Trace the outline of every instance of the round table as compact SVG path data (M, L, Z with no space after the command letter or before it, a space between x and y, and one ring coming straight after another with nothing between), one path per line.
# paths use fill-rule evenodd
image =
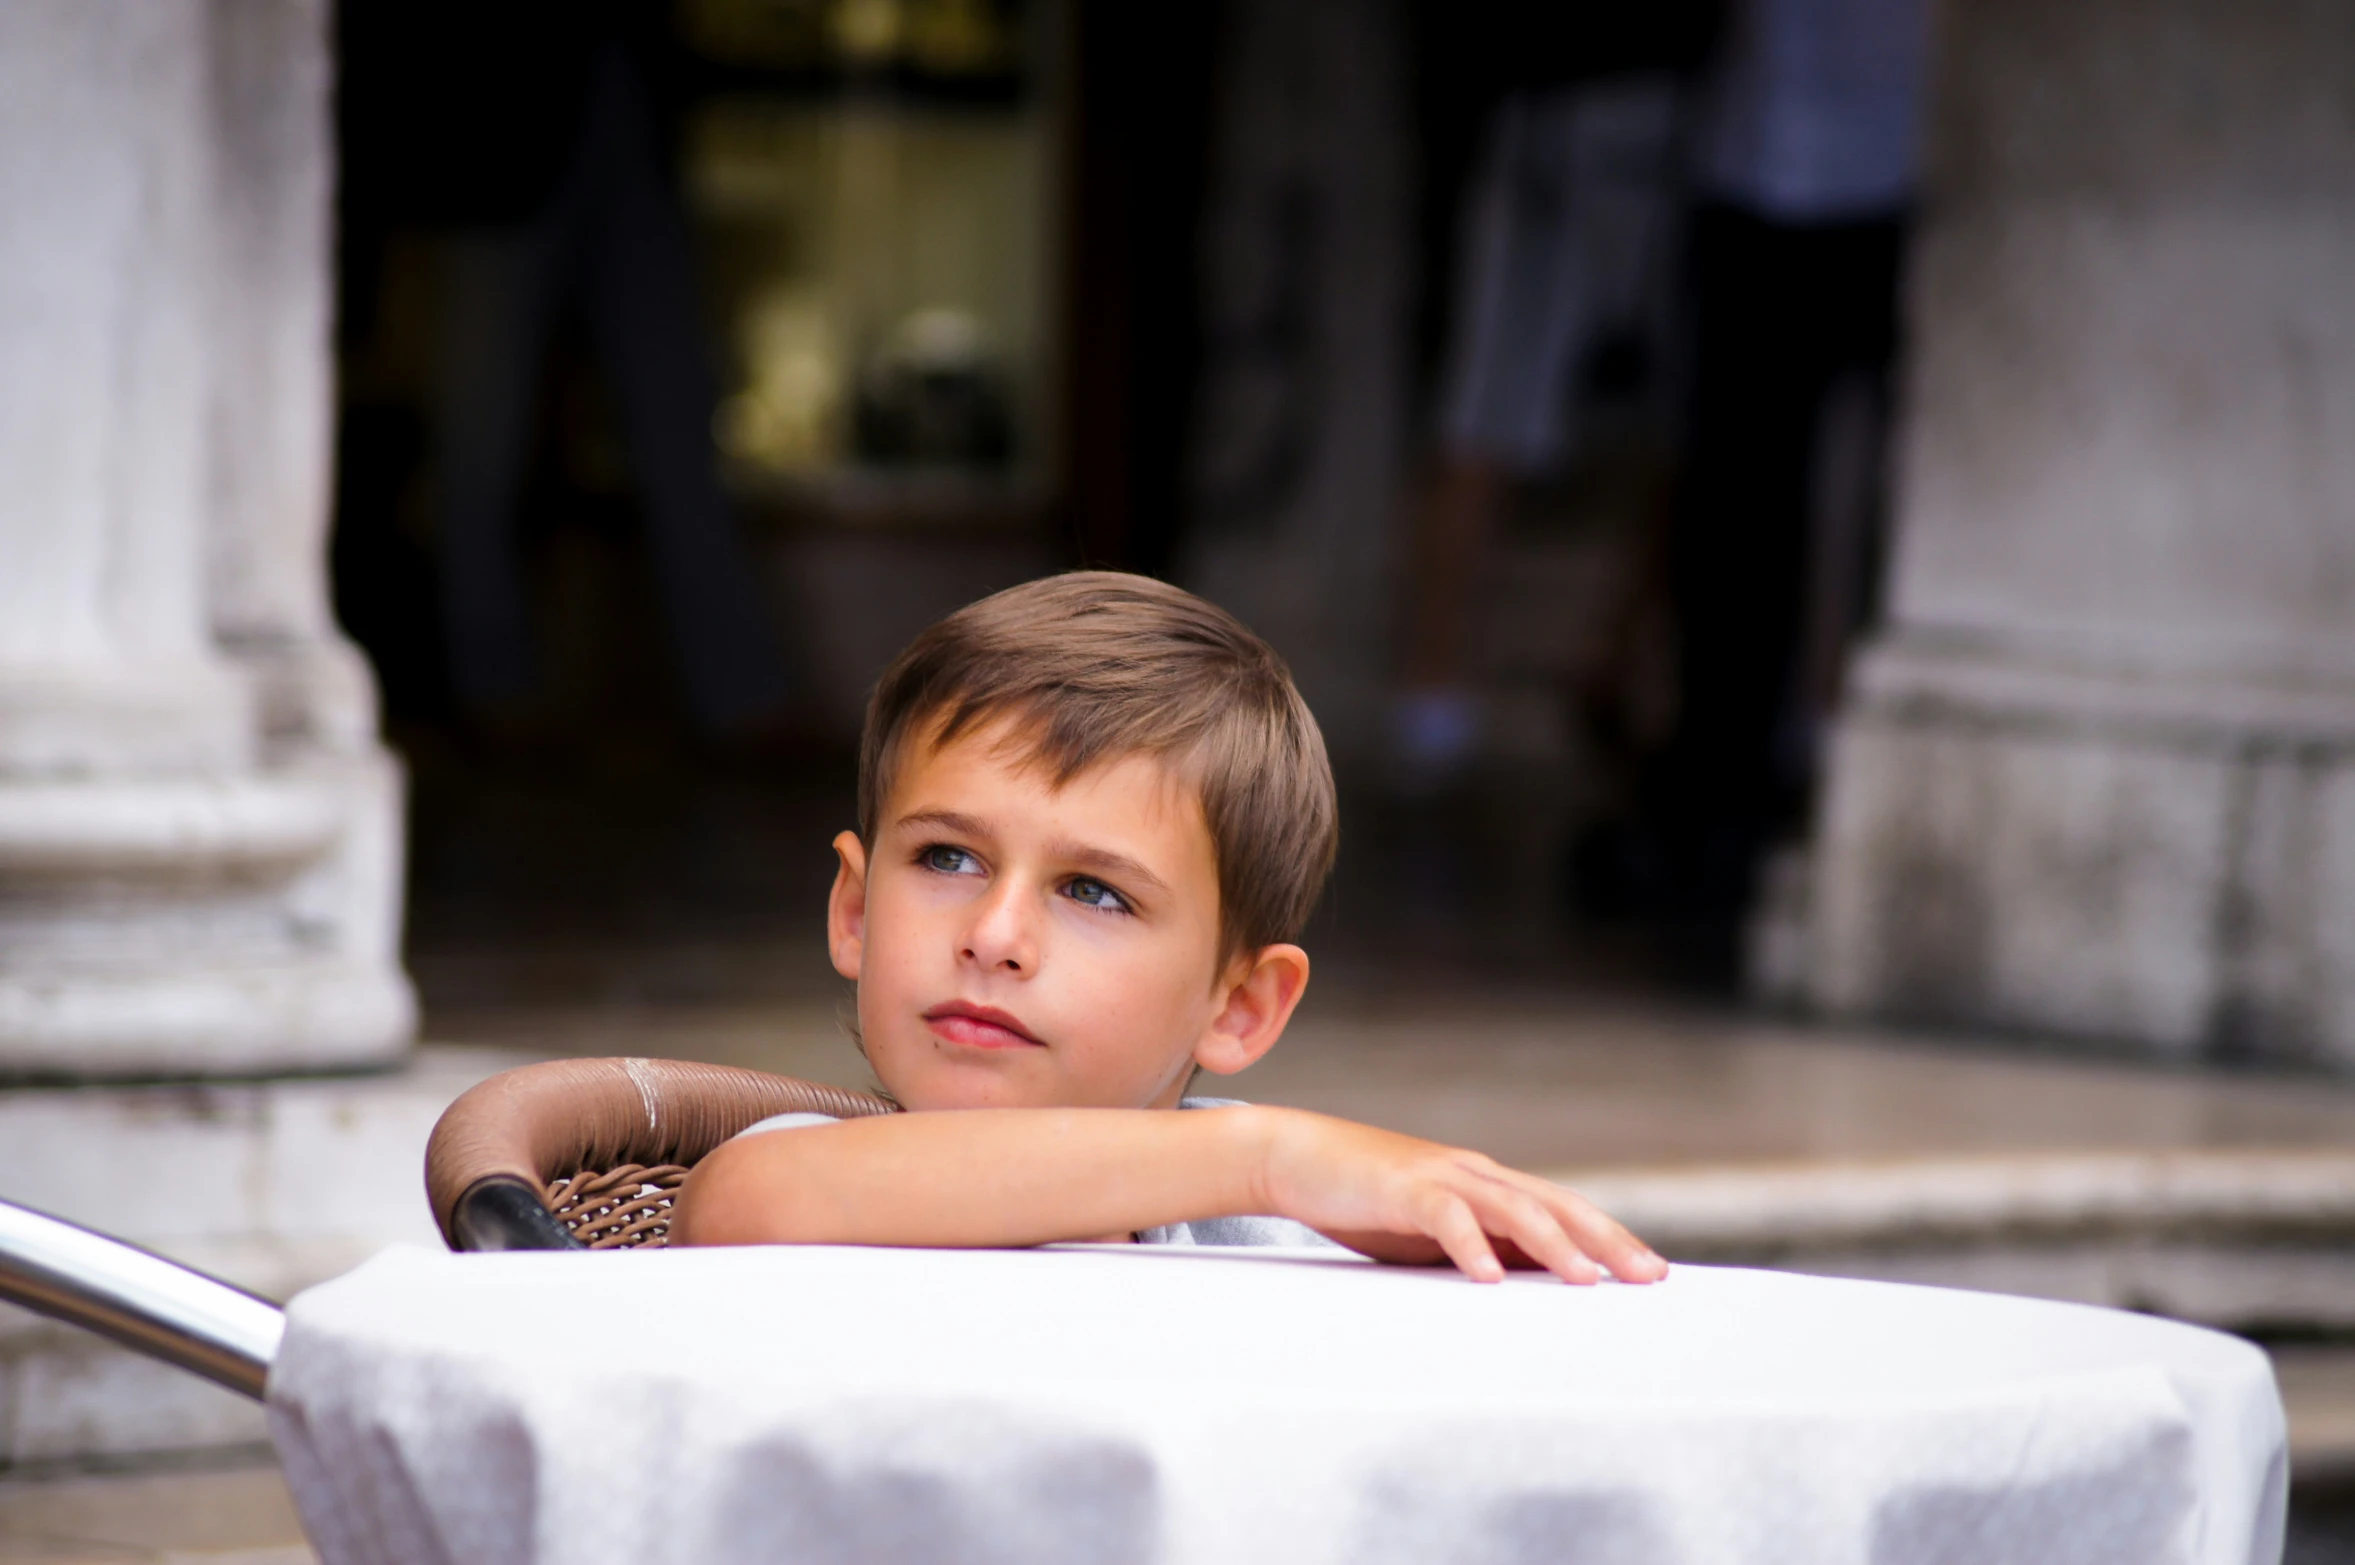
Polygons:
M269 1390L274 1433L303 1517L327 1565L772 1565L776 1561L1134 1565L1791 1562L2271 1565L2279 1556L2285 1486L2283 1415L2265 1356L2230 1336L2121 1312L1959 1292L1690 1266L1654 1287L1573 1288L1534 1274L1483 1287L1442 1271L1379 1267L1330 1252L1070 1246L1023 1252L832 1248L459 1256L398 1249L295 1299Z

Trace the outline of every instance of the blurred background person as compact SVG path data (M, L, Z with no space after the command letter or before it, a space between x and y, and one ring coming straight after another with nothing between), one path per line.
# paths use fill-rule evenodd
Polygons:
M1422 18L1426 176L1446 252L1434 255L1442 315L1431 405L1431 459L1411 509L1400 681L1388 739L1396 778L1410 793L1428 793L1458 777L1480 749L1482 716L1475 645L1479 600L1513 484L1562 472L1591 441L1595 403L1656 398L1668 360L1680 153L1690 82L1719 22L1718 4L1689 0L1632 16L1495 3L1430 10Z
M1896 288L1916 174L1927 34L1926 0L1737 0L1707 87L1695 134L1698 196L1688 235L1692 341L1680 492L1669 559L1679 633L1676 726L1649 800L1671 914L1703 979L1730 981L1762 851L1803 822L1813 780L1816 733L1837 676L1837 650L1866 616L1879 517L1880 422L1897 341ZM1827 415L1838 406L1847 420L1828 443Z
M431 433L440 606L450 687L463 714L498 736L530 723L537 683L529 600L518 555L521 498L532 455L549 343L560 314L576 311L587 328L623 435L678 676L694 726L707 736L746 738L781 719L790 686L713 463L714 388L689 241L671 184L646 66L663 44L661 7L633 12L619 4L390 5L348 0L340 18L349 73L344 104L347 142L359 142L359 177L386 176L378 198L443 227L436 287Z

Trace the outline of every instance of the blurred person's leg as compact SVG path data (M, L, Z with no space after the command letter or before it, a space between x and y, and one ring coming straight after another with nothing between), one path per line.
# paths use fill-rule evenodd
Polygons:
M435 442L439 492L438 547L446 644L453 688L463 708L476 716L507 710L529 693L534 675L529 616L514 534L518 496L528 458L543 355L560 269L562 219L555 216L514 228L453 233L442 244Z
M1758 856L1788 820L1801 790L1778 762L1780 734L1793 693L1808 576L1809 502L1818 423L1831 382L1862 355L1887 355L1895 253L1894 224L1784 226L1720 206L1703 211L1694 225L1695 341L1684 487L1673 540L1671 569L1679 623L1679 718L1664 770L1660 804L1681 912L1705 926L1728 927L1748 903Z
M790 693L778 649L731 511L717 482L711 426L715 402L686 231L657 165L657 141L645 92L616 51L603 63L593 105L599 190L590 234L589 306L597 339L621 411L631 458L644 498L657 581L693 717L710 734L740 733L779 713Z
M1472 628L1474 604L1490 555L1511 473L1541 467L1560 445L1563 396L1590 314L1572 197L1570 144L1579 102L1575 91L1517 95L1498 108L1465 201L1438 419L1437 460L1411 515L1401 690L1392 723L1392 749L1408 784L1426 786L1441 782L1468 761L1479 739Z
M1409 783L1435 783L1467 759L1478 738L1478 714L1472 689L1470 646L1473 603L1492 544L1508 477L1499 462L1474 452L1442 453L1416 502L1408 558L1409 594L1402 687L1393 718L1393 745Z
M1827 344L1837 354L1818 412L1809 485L1805 619L1778 743L1778 764L1792 801L1786 826L1798 826L1815 790L1824 728L1839 694L1851 646L1877 613L1888 523L1887 463L1892 374L1897 344L1897 287L1905 229L1895 220L1846 226L1816 272L1815 283L1824 300Z

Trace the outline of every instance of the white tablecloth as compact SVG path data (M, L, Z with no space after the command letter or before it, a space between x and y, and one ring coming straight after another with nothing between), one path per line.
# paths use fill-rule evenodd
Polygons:
M2239 1340L2141 1316L1985 1295L1685 1266L1658 1287L1575 1289L1535 1276L1483 1288L1450 1275L1291 1252L1076 1247L1016 1253L817 1249L451 1256L398 1250L295 1299L270 1390L274 1431L303 1516L328 1565L767 1565L787 1561L981 1565L1223 1565L1766 1562L1873 1565L2242 1565L2279 1556L2285 1431L2267 1360Z

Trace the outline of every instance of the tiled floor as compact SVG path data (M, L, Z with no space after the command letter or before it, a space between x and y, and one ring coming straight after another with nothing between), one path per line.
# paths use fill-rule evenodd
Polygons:
M279 1473L258 1454L241 1462L186 1471L55 1478L46 1481L0 1480L0 1561L8 1565L311 1565L313 1559Z

